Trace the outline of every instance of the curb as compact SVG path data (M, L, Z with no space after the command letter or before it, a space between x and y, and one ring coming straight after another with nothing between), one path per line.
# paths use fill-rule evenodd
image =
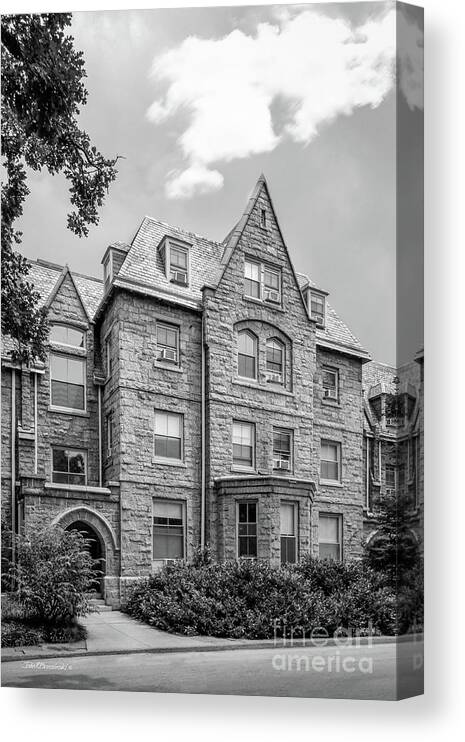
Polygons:
M147 654L172 654L198 652L210 652L264 649L288 650L301 648L316 649L334 646L348 646L333 639L328 639L323 646L319 645L313 645L300 639L277 644L274 640L262 640L248 644L243 643L227 645L228 644L194 645L190 647L151 647L120 650L116 649L100 650L73 650L60 653L54 652L43 654L1 657L1 663L53 659L60 659L76 657L84 657L118 655ZM350 646L369 646L379 644L396 644L411 641L423 641L423 635L411 635L393 636L359 637L351 641Z

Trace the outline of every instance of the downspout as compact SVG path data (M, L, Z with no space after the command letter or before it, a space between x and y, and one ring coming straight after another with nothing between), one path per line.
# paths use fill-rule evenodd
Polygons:
M34 373L34 474L38 474L38 400L37 377L37 373Z
M205 399L205 362L204 315L202 312L201 331L202 336L201 341L201 497L200 520L200 546L202 550L205 548L205 522L206 500L206 416L205 412L206 408Z
M367 436L366 441L366 499L366 506L367 512L369 512L370 500L369 496L370 490L370 440Z
M16 562L16 372L13 367L11 370L12 377L11 394L11 518L12 540L12 560L13 566Z
M101 387L102 386L98 385L98 434L99 456L99 487L102 487L102 479L103 481L102 472L102 429L101 406Z

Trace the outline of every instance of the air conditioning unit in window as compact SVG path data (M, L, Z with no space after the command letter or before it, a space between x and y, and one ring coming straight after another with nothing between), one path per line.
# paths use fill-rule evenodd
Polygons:
M265 378L268 383L277 383L281 384L282 382L282 375L276 372L266 372L265 374Z
M278 291L270 289L265 289L264 292L264 300L269 302L276 303L280 303L280 294Z
M172 362L176 362L177 360L177 355L176 350L167 348L164 348L160 350L158 355L158 359L162 360L166 360Z
M163 560L163 565L166 566L173 566L177 564L180 560L173 558L168 558Z
M326 399L330 399L337 400L337 393L336 389L325 388L324 391L324 398Z
M184 285L187 285L187 275L185 272L179 271L171 271L170 276L170 280L173 282Z
M285 470L289 471L290 469L290 461L283 459L275 459L273 462L273 468L276 469Z
M312 314L312 319L316 321L317 324L323 326L324 324L324 316L320 314L314 314L316 313Z

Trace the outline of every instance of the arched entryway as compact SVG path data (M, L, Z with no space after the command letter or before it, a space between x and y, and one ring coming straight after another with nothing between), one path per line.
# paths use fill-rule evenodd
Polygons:
M104 546L98 534L90 524L83 521L77 520L66 527L65 530L68 531L74 530L79 531L86 541L86 548L94 562L95 579L91 588L97 592L102 592L103 578L105 574L105 559Z

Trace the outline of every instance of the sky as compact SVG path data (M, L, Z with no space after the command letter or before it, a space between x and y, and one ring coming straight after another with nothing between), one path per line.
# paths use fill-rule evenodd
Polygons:
M329 301L375 359L388 363L407 361L422 344L420 280L408 286L410 318L396 321L396 271L409 260L397 261L396 246L419 257L421 246L421 182L401 192L406 240L403 247L396 216L400 207L396 189L401 160L404 174L422 174L422 35L418 19L408 10L397 27L398 39L403 41L396 69L395 58L396 25L391 3L368 3L172 9L147 11L75 12L72 28L76 48L83 50L87 74L88 101L80 115L80 125L89 133L96 147L107 157L120 156L117 178L100 213L100 222L84 240L65 229L69 207L66 179L43 172L29 174L30 192L19 227L23 233L22 253L31 258L42 258L90 275L101 276L101 259L107 245L116 240L130 242L145 214L216 240L221 241L238 220L259 175L264 172L295 269L307 273L319 287L329 292ZM403 124L403 152L396 150L396 120ZM399 345L399 327L406 338Z

